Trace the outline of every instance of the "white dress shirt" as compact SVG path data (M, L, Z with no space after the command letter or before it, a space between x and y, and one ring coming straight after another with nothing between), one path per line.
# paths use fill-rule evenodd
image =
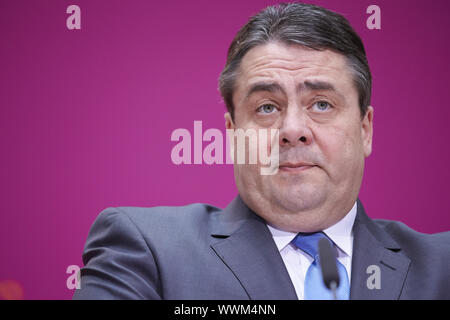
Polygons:
M313 261L312 257L292 244L291 242L297 234L276 229L268 225L270 231L283 260L300 301L304 299L304 283L306 272ZM357 210L356 201L354 205L344 218L332 226L322 231L336 244L338 255L338 260L345 266L350 284L351 278L351 266L353 243L353 235L352 230Z

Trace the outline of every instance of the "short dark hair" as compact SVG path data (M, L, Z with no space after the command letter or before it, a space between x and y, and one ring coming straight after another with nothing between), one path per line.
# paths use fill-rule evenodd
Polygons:
M359 106L362 118L365 114L370 103L371 95L372 79L363 43L346 18L336 13L315 5L298 3L280 3L282 4L267 7L255 15L240 29L229 47L226 64L219 78L219 89L229 112L234 121L234 107L232 99L237 75L241 61L247 52L254 47L273 41L279 41L290 44L298 44L316 50L323 50L330 49L342 54L346 57L347 63L353 74L353 80L359 96Z

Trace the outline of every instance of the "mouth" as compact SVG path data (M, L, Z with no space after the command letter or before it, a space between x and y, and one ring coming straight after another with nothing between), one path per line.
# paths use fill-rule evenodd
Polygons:
M309 163L285 163L279 165L279 170L283 172L289 172L296 173L305 171L313 168L317 166Z

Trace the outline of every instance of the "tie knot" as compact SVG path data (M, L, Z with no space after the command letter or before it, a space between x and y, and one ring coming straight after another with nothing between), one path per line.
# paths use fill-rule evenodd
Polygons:
M318 249L318 244L321 239L327 239L334 248L334 245L330 239L322 232L317 232L315 233L298 233L292 242L296 247L302 250L311 256L314 260L318 260L319 256Z

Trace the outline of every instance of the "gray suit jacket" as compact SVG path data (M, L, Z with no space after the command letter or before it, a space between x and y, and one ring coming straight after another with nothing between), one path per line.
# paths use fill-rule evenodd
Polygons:
M99 215L90 231L83 255L84 266L81 270L81 289L75 290L74 299L297 299L296 293L285 266L265 222L247 207L238 195L224 210L205 204L194 204L182 207L165 207L143 208L130 207L108 208ZM369 219L358 199L354 230L354 241L351 282L351 299L450 299L450 232L431 235L416 232L399 222ZM367 269L371 264L380 267L380 289L368 289L367 282L369 275Z

